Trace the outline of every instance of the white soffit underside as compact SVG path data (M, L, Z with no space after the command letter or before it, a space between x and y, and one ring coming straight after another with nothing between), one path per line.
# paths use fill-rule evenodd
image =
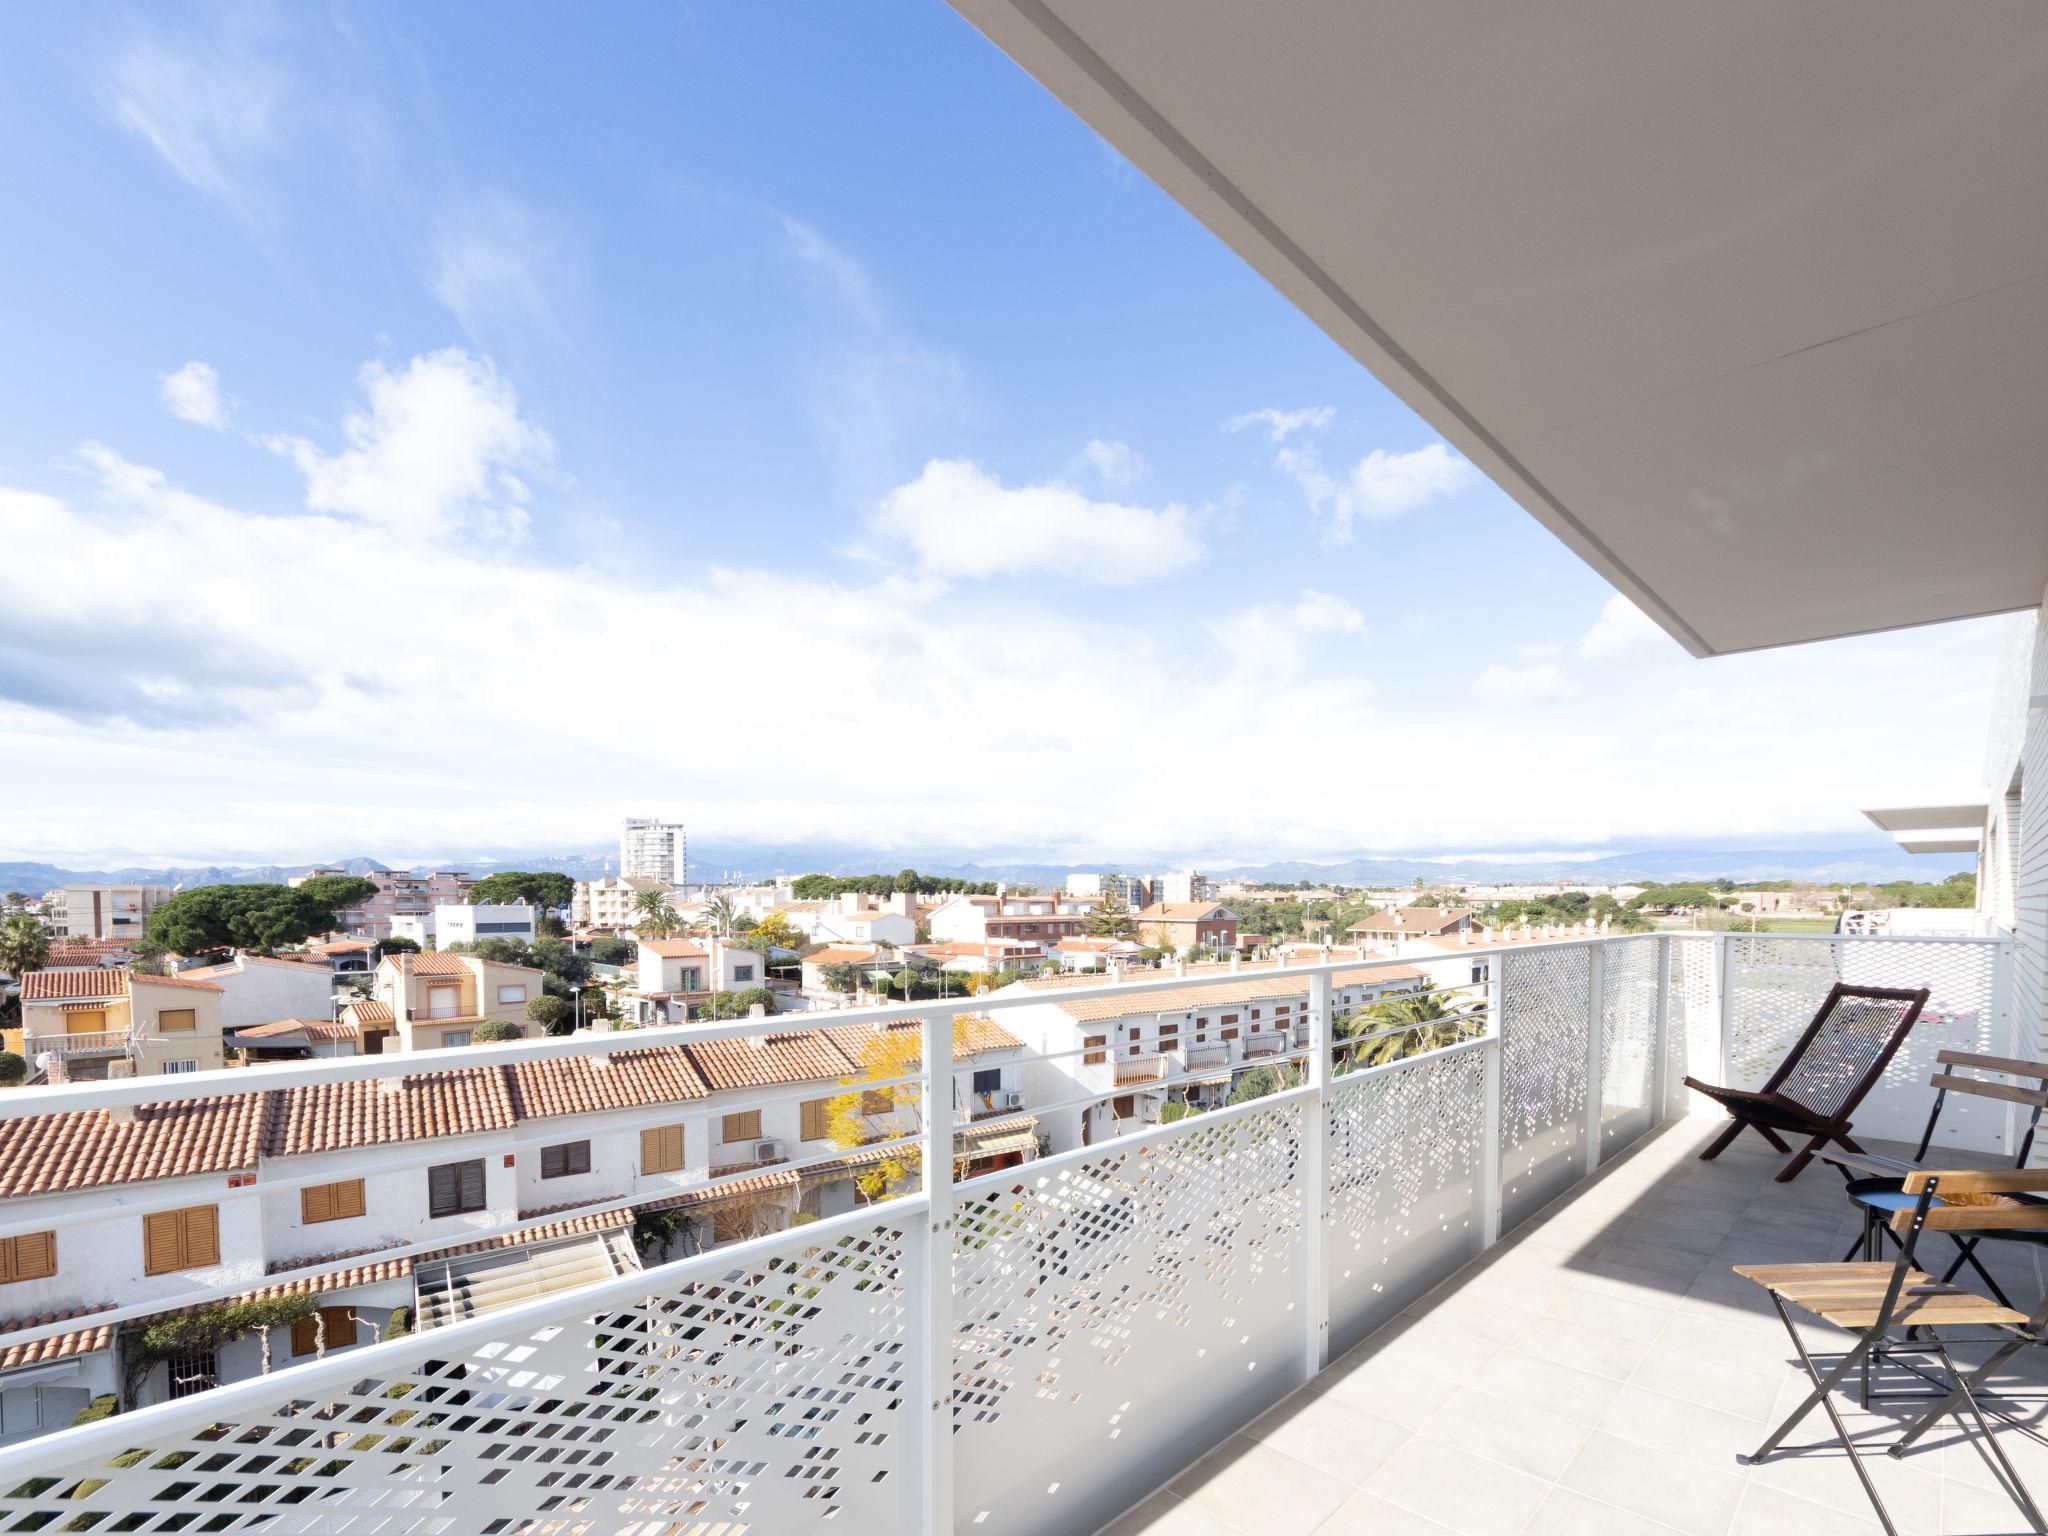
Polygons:
M1891 833L1980 827L1990 813L1988 804L1980 802L1938 806L1867 809L1863 813L1878 829Z
M1348 0L953 0L959 10L1237 251L1519 502L1696 654L1711 654L2035 606L2048 579L2048 7L2042 0L1683 0L1413 0L1399 5Z

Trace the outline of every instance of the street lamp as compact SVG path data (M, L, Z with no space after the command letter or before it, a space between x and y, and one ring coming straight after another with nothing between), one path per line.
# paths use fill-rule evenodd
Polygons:
M574 1028L579 1031L581 1027L581 1018L580 995L582 988L581 984L573 983L570 986L574 1008Z

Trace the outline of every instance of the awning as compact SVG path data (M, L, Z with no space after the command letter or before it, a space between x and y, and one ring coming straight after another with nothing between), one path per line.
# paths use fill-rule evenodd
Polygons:
M1006 1136L996 1137L976 1142L963 1149L958 1155L973 1160L1034 1149L1036 1145L1036 1135L1029 1132L1021 1132Z
M609 1279L639 1265L623 1232L578 1237L551 1244L512 1249L433 1265L419 1265L415 1270L417 1321L422 1328L450 1324L479 1314Z

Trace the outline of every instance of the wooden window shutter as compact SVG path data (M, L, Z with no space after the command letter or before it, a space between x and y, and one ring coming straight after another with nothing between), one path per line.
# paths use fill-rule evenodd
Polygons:
M429 1168L429 1188L430 1214L436 1216L454 1213L459 1193L459 1171L457 1165L439 1165Z
M346 1307L326 1307L319 1310L325 1330L325 1348L331 1350L353 1346L357 1341L357 1321L353 1309Z
M183 1268L183 1228L181 1211L148 1213L144 1218L145 1274L154 1275L170 1272Z
M485 1169L481 1159L460 1164L460 1183L462 1208L466 1210L480 1210L485 1203Z
M185 1267L191 1268L219 1263L218 1222L218 1209L213 1205L188 1208L181 1213L184 1218Z
M14 1278L24 1280L54 1277L56 1270L56 1233L52 1230L18 1235L13 1241L13 1260Z
M760 1112L755 1110L725 1115L722 1120L721 1140L730 1143L758 1139L760 1135Z
M291 1348L294 1356L314 1355L318 1346L315 1317L310 1314L294 1321L291 1328Z
M312 1224L324 1222L334 1219L332 1204L333 1185L316 1185L302 1188L300 1194L302 1224Z
M366 1214L366 1197L365 1180L358 1178L331 1186L333 1192L334 1214L336 1219L359 1217Z
M892 1112L895 1107L895 1101L892 1090L864 1090L861 1097L861 1114L870 1116L887 1114Z
M684 1164L684 1128L680 1125L647 1128L641 1132L641 1172L650 1174L680 1171Z
M828 1133L828 1111L830 1101L825 1098L801 1102L801 1139L808 1141L825 1139Z

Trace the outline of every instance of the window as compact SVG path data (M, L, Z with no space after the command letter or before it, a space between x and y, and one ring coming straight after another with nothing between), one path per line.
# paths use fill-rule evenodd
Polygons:
M829 1110L830 1099L815 1099L800 1103L800 1138L805 1141L814 1141L824 1139L828 1136Z
M1128 1038L1135 1041L1141 1037L1141 1027L1136 1025L1128 1026Z
M300 1195L302 1224L311 1224L363 1216L366 1211L365 1180L358 1178L301 1188Z
M353 1346L357 1341L357 1318L351 1307L320 1307L317 1312L295 1320L291 1329L292 1353L296 1356L312 1355L322 1350L333 1350Z
M526 1001L526 987L522 985L499 985L496 989L497 1002L501 1005L518 1004Z
M61 1398L46 1403L42 1387L32 1386L0 1392L0 1435L11 1436L33 1432L47 1427L55 1428L69 1422L59 1406Z
M186 1351L172 1356L167 1363L169 1397L176 1399L212 1389L218 1384L219 1374L216 1352L210 1349Z
M672 1173L681 1170L684 1165L684 1127L680 1124L643 1129L640 1134L640 1160L642 1174Z
M1083 1064L1103 1064L1106 1060L1106 1054L1102 1048L1106 1045L1106 1035L1092 1035L1084 1038L1084 1046L1088 1048L1083 1055Z
M1240 1031L1236 1028L1225 1028L1220 1031L1220 1038L1225 1041L1238 1039ZM1258 1026L1253 1025L1254 1029Z
M157 1017L158 1031L166 1033L173 1032L190 1033L196 1030L196 1011L190 1008L161 1010Z
M201 1267L219 1263L217 1206L207 1205L149 1214L143 1217L145 1274L154 1275Z
M751 963L734 965L734 976L736 981L753 981L755 974L755 966Z
M1239 1023L1239 1015L1235 1014L1226 1014L1221 1016L1219 1022L1225 1025L1232 1025ZM1255 1012L1253 1017L1258 1017Z
M441 986L430 986L428 990L429 1006L429 1019L452 1018L460 1015L460 987L453 985Z
M441 1048L462 1048L471 1045L473 1037L473 1031L466 1029L443 1030L439 1041Z
M891 1113L895 1107L895 1100L892 1090L864 1090L861 1097L861 1113L868 1116L885 1115Z
M761 1132L761 1118L758 1109L724 1115L721 1122L721 1141L728 1143L742 1142L759 1139Z
M1250 1011L1250 1018L1257 1021L1261 1016L1261 1010L1253 1007Z
M696 967L685 967L680 972L680 980L679 989L686 992L694 992L702 990L700 969Z
M166 1060L162 1065L163 1074L168 1075L196 1072L198 1064L195 1059Z
M1127 1119L1135 1117L1135 1097L1126 1095L1115 1099L1112 1104L1112 1113L1120 1119Z
M461 1162L435 1166L428 1169L430 1217L440 1217L483 1210L485 1203L485 1166L481 1158Z
M1162 1023L1159 1028L1159 1036L1162 1042L1178 1036L1180 1029L1178 1021L1169 1023Z
M977 1094L992 1094L1002 1090L1002 1073L1000 1068L977 1069L972 1076L972 1090Z
M0 1284L54 1277L56 1271L56 1244L54 1230L19 1235L0 1241Z
M589 1140L580 1140L567 1143L545 1146L542 1150L542 1177L546 1179L588 1173L591 1167L591 1153Z

